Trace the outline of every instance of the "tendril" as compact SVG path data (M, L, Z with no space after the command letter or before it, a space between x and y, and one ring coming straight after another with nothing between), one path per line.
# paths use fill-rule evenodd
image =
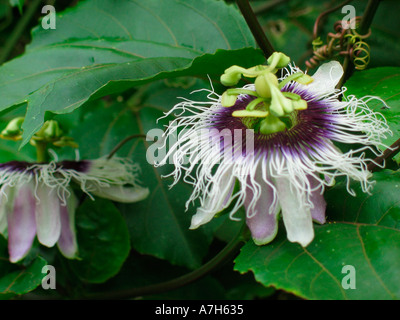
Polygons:
M319 37L314 39L312 43L313 49L313 55L309 60L305 62L307 68L312 69L317 67L322 62L338 56L348 56L351 60L357 70L362 70L366 68L370 61L370 46L364 41L371 35L371 29L366 35L360 35L356 30L360 23L362 17L356 17L348 22L348 27L355 25L356 29L348 28L344 28L342 21L337 21L334 25L334 32L329 32L327 36L327 40L325 44Z

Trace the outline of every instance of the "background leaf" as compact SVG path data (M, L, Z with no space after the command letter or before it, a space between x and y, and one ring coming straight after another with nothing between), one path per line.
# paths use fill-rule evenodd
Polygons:
M79 278L91 283L100 283L117 274L128 255L130 248L128 231L125 223L119 212L110 201L99 198L94 201L87 198L77 211L76 216L77 231L80 260L71 260L70 265Z

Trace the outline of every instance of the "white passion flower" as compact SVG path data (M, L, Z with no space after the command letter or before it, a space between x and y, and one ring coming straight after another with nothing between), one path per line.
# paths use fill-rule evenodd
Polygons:
M174 176L174 184L181 178L195 187L186 207L197 199L201 202L189 228L194 229L208 222L218 213L230 206L230 218L236 220L235 213L243 204L246 211L246 221L255 243L261 245L268 243L276 237L280 212L287 232L288 240L306 246L314 239L313 220L321 224L326 223L326 203L323 196L324 188L333 184L338 176L347 177L347 191L354 196L349 184L351 179L359 181L364 192L369 192L373 184L369 179L371 175L367 168L366 149L372 150L376 156L380 153L376 148L390 131L383 116L370 110L366 103L375 97L358 98L349 95L343 102L338 100L346 89L334 89L343 75L342 65L335 61L321 65L312 77L305 75L296 67L290 65L282 70L285 75L277 81L273 71L262 77L268 85L258 91L259 77L255 83L239 89L228 89L232 96L220 96L211 90L208 95L209 101L197 102L186 100L176 105L165 115L174 114L178 117L171 122L164 134L164 141L175 135L176 142L170 146L164 159L155 165L165 165L169 159L176 168L169 176ZM232 68L232 77L225 75L225 82L231 85L238 82L237 72L247 73L254 72L257 77L263 69L252 68L243 71L238 67ZM342 153L333 143L362 144L359 149ZM305 81L292 81L300 75ZM257 103L266 102L264 108Z
M0 233L8 238L9 260L14 263L24 258L29 251L36 236L39 242L45 246L52 247L57 243L59 249L64 256L71 259L77 257L78 251L74 221L75 213L78 203L77 199L72 189L71 182L75 183L85 194L92 198L96 196L120 202L128 203L142 200L148 196L149 190L140 186L137 180L139 167L126 159L118 158L102 158L94 160L68 161L44 163L31 163L14 161L0 164Z

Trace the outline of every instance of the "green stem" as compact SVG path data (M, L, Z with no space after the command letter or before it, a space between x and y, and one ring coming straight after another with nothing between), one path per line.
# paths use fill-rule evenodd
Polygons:
M88 295L83 298L88 299L127 299L135 297L156 294L176 289L194 282L199 279L205 276L232 258L233 254L237 253L243 244L242 242L248 237L245 234L246 229L244 225L236 236L211 260L199 268L189 273L177 278L164 282L142 287L129 289L122 291Z
M142 134L135 134L130 136L129 136L124 139L117 144L109 154L107 157L107 159L111 159L120 148L125 144L131 140L137 138L146 138L146 135Z
M36 12L42 0L34 0L27 8L25 13L19 21L12 32L0 53L0 64L4 63L7 60L19 39Z
M251 31L258 45L263 52L265 57L268 58L275 51L271 43L270 43L256 17L250 5L248 0L237 0L237 4Z
M350 77L354 70L354 65L350 59L349 55L346 55L343 62L343 75L342 77L336 86L336 89L341 89L341 88L346 80ZM347 53L350 49L351 44L348 44L347 49Z
M36 146L35 144L36 149L37 161L39 163L43 163L47 162L48 158L47 151L47 143L43 142L40 142L36 141Z

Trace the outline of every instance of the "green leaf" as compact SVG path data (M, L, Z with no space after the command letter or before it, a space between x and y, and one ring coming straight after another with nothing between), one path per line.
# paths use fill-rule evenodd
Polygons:
M390 145L396 141L400 136L400 96L399 92L400 80L400 67L382 67L378 68L373 68L368 70L355 72L354 74L345 84L348 90L346 92L346 96L354 95L358 98L361 98L365 96L376 96L383 100L390 108L385 108L383 103L378 100L370 100L368 103L369 108L382 114L385 118L389 126L393 133L393 136L389 136L384 141L385 144Z
M257 246L252 242L248 242L242 249L240 254L235 261L235 269L241 272L253 271L256 280L267 286L271 286L291 292L301 297L309 299L400 299L400 278L397 271L400 267L400 223L398 192L400 184L400 172L387 171L374 174L377 184L370 195L362 193L359 183L352 183L351 187L356 191L358 197L353 197L348 194L345 184L340 184L325 194L328 205L327 216L335 220L321 226L315 225L315 237L313 242L305 248L288 241L282 225L277 237L270 245L262 246ZM347 271L342 267L352 265L355 269L355 289L348 289L342 285L342 281L346 282Z
M79 256L81 260L71 260L70 265L79 278L85 281L93 283L99 283L103 282L117 274L128 255L130 250L129 237L128 231L125 222L119 212L110 201L98 198L96 200L86 199L82 205L78 208L76 215L76 224L78 239Z
M327 214L331 220L338 221L344 221L363 224L371 224L400 230L400 200L399 196L400 188L400 172L388 170L374 173L371 181L376 181L371 194L363 193L359 182L353 182L350 186L356 194L356 197L351 196L347 191L347 187L343 182L325 192L325 198L328 204L327 210Z
M24 138L22 145L26 144L34 132L39 129L47 112L60 114L70 112L90 99L97 98L111 93L122 92L134 86L158 79L186 75L207 76L218 76L230 65L233 60L223 54L209 55L219 49L232 50L245 47L254 47L255 43L243 19L235 8L224 3L210 0L188 1L169 0L163 1L150 0L145 2L122 0L116 5L112 0L93 0L81 2L76 6L57 16L57 30L45 30L38 26L33 32L33 38L24 55L0 67L0 88L8 94L0 96L0 110L7 109L13 105L28 102L28 107L24 127ZM233 62L253 65L260 61L262 56L259 50L252 49L245 55L242 51L241 58ZM192 62L195 57L202 57L198 62Z
M400 248L394 244L400 242L400 233L392 229L367 225L344 224L336 223L315 227L316 239L306 248L288 241L285 233L281 231L272 244L264 246L256 246L251 240L243 247L240 254L235 261L235 269L241 272L253 271L256 280L267 286L271 286L288 291L307 299L331 299L335 300L348 299L354 300L375 299L398 299L400 295L398 273L400 254ZM345 289L342 284L346 275L342 268L347 265L354 266L356 274L355 281L356 289Z
M27 293L35 289L40 285L45 274L42 273L42 269L47 263L44 259L39 256L35 258L27 266L23 266L10 263L8 259L7 242L1 235L0 238L0 299L5 298L9 298L13 296Z
M42 126L44 118L46 112L61 113L70 112L90 99L95 99L106 95L125 91L133 86L142 85L155 80L188 75L210 76L215 77L223 73L224 69L233 64L238 63L245 66L257 64L264 57L253 49L244 49L235 51L217 51L214 55L206 54L193 60L182 58L163 58L143 59L139 61L116 64L98 65L86 68L75 74L60 78L55 82L45 86L30 95L26 119L23 125L24 134L22 145L28 142L32 135ZM250 51L250 56L245 54Z

